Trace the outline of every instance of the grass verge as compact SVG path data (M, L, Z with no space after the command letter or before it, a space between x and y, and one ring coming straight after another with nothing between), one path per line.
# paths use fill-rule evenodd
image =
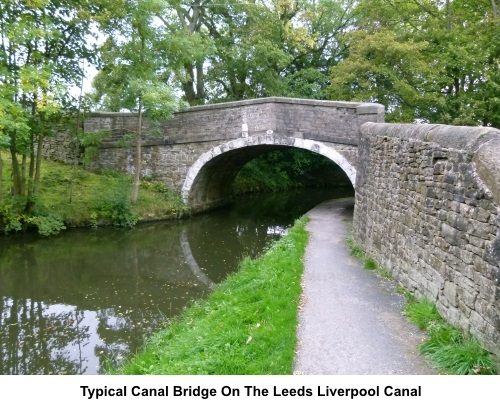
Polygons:
M352 237L348 237L346 240L346 244L350 250L350 255L358 258L363 261L363 267L367 270L373 271L382 277L389 280L393 279L391 273L379 267L375 261L367 256L363 250L358 246Z
M446 374L464 375L487 374L497 374L498 372L492 355L481 347L480 343L473 336L467 336L457 328L447 323L439 314L435 305L427 299L418 300L408 291L399 286L398 291L407 299L403 314L412 322L427 333L426 339L419 347L420 353L428 359L431 365ZM393 279L389 272L379 267L376 262L368 257L361 247L357 245L352 237L347 237L346 243L350 250L352 256L359 258L364 262L364 268L373 271L387 279Z
M271 246L263 256L253 260L245 259L241 262L239 271L229 276L207 299L195 302L188 308L164 330L157 332L145 345L142 351L119 367L108 371L112 374L178 374L206 375L265 375L292 374L298 319L297 309L301 291L302 260L308 236L304 228L308 218L304 217L295 222L288 234Z
M481 347L480 343L473 336L466 336L458 329L452 326L442 319L433 303L425 299L418 301L412 298L408 300L404 311L409 320L416 324L420 329L427 332L427 339L420 345L420 351L424 356L430 360L433 365L441 371L448 374L466 375L485 374L497 374L495 363L491 355Z

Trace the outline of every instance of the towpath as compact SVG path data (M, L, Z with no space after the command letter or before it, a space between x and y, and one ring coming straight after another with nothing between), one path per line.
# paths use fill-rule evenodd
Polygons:
M299 318L298 338L299 342L294 369L294 374L333 375L350 375L435 374L436 372L427 365L418 353L418 346L422 338L421 332L402 315L404 299L396 290L393 283L363 268L362 261L351 256L345 242L352 218L354 199L338 199L321 203L307 214L310 220L306 227L311 235L306 249L303 281L304 297Z

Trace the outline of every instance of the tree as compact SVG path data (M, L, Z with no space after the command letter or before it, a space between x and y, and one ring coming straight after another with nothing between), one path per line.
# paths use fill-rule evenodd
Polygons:
M164 52L164 60L168 67L174 74L184 95L184 100L191 105L204 104L207 97L206 92L205 62L210 54L214 52L213 41L203 22L209 9L209 0L196 0L192 1L174 0L165 0L164 6L156 16L163 24L164 37L160 46Z
M422 56L428 46L426 42L399 41L395 33L387 30L382 30L372 34L357 32L351 36L352 40L349 57L331 70L332 74L331 79L330 98L340 100L348 100L376 102L386 105L387 121L412 122L426 112L427 105L439 102L433 97L424 98L428 84L427 79L433 72L432 66Z
M326 86L329 67L337 63L343 52L343 37L351 22L353 1L337 1L333 0L307 1L275 0L234 5L231 13L223 10L212 10L217 17L207 25L212 34L217 51L210 59L207 75L211 84L210 95L217 101L225 101L268 96L285 96L315 98L324 98L323 90Z
M41 155L44 137L51 135L64 110L71 102L68 91L70 86L79 81L82 74L79 64L82 58L92 60L92 47L89 43L89 37L92 33L92 21L103 9L105 5L103 1L93 0L80 1L76 0L23 0L19 1L5 0L0 5L0 138L3 144L7 143L11 156L13 180L12 194L27 201L26 210L31 211L34 206L34 198L40 177Z
M95 90L94 98L103 108L118 111L126 109L137 113L138 119L135 139L134 178L131 198L132 204L137 202L142 164L141 148L143 135L143 115L153 120L170 118L180 105L171 87L166 84L170 73L165 67L165 63L159 56L161 52L159 44L164 42L160 41L161 35L154 23L154 17L159 13L163 6L162 1L152 0L128 0L124 2L123 14L118 21L105 27L109 36L101 48L102 68L95 78L93 83Z
M208 0L165 0L166 5L157 16L162 25L165 41L163 47L166 51L165 60L174 75L168 81L173 85L178 81L185 100L191 105L268 96L288 96L320 98L327 83L328 68L339 60L344 50L343 37L351 22L354 0L262 0L250 1L230 0L223 2L215 2Z
M500 98L498 77L500 32L495 2L452 0L443 1L427 0L412 1L375 0L360 2L356 10L357 27L349 36L349 55L337 66L331 69L331 80L330 97L342 97L346 99L380 102L386 105L388 120L407 122L419 120L460 125L483 125L500 126L499 114Z

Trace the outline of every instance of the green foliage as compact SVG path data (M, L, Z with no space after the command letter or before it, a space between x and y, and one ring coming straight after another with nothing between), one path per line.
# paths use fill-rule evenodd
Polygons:
M81 136L79 140L79 144L84 147L96 146L100 146L101 145L103 140L107 138L111 135L111 132L107 130L102 130L98 131L84 132Z
M52 170L52 171L43 176L43 187L46 188L54 187L54 186L62 184L68 184L70 180L70 179L67 172L61 169L55 169L57 170Z
M269 96L285 96L321 98L327 83L328 66L335 63L344 50L343 37L352 19L353 0L286 1L281 0L246 2L232 0L216 3L201 1L167 0L168 7L159 11L158 18L163 22L157 31L158 37L162 37L166 70L171 69L184 94L184 99L191 105L203 104L208 101L217 102Z
M141 156L141 149L143 125L143 114L152 120L169 119L181 106L175 92L167 83L167 79L170 73L162 62L160 46L166 45L160 39L155 21L156 16L166 6L163 2L156 0L124 0L124 13L121 17L120 23L115 26L106 26L108 37L100 49L103 67L94 80L95 91L93 95L94 101L99 105L113 111L129 110L138 112L138 120L135 136L134 179L131 194L131 200L133 204L137 204L142 163Z
M297 318L297 308L301 292L301 275L303 268L302 258L308 237L304 228L307 218L302 218L296 222L288 234L271 247L266 254L255 260L245 259L241 262L239 271L228 277L206 300L195 302L164 330L156 333L135 357L126 361L122 366L108 372L123 374L214 374L222 375L265 374L291 374L295 355Z
M8 233L13 231L16 232L22 230L23 212L25 204L23 199L19 197L10 197L8 198L3 198L0 201L0 223L5 233Z
M100 55L102 59L102 68L94 79L94 88L93 99L98 105L107 110L118 111L125 109L142 113L142 109L153 120L170 118L180 106L172 88L166 84L166 78L169 74L160 56L162 51L159 47L167 45L160 41L159 30L153 23L154 16L165 6L157 0L125 0L124 7L125 14L121 16L119 24L103 27L108 35L106 42L100 47Z
M33 224L37 227L39 234L43 236L57 235L58 233L66 228L63 222L60 217L54 214L50 214L46 215L38 215L27 218L26 222Z
M490 354L482 348L478 341L472 337L465 337L462 332L455 328L442 322L436 322L428 325L428 331L429 335L428 340L423 343L420 349L423 354L430 359L433 364L440 369L450 374L466 375L483 374L496 374L495 364Z
M80 136L78 140L79 145L84 148L83 165L87 168L97 154L102 141L109 137L111 134L111 132L106 130L97 131L83 132Z
M377 269L377 265L376 262L371 259L366 259L364 263L364 268L368 270L375 270Z
M387 121L406 122L419 121L460 125L480 125L500 127L500 91L499 72L500 40L499 17L493 2L452 0L445 8L439 1L427 0L416 2L390 2L386 0L363 0L358 2L355 12L358 21L347 37L348 55L338 65L331 67L329 97L339 99L378 102L386 105Z
M347 239L346 237L346 244L350 250L350 255L358 258L364 260L366 256L364 252L358 244L357 246L357 244L352 237L348 237Z
M388 271L378 266L378 265L374 260L367 256L365 252L356 242L352 236L346 238L345 242L350 251L351 256L355 257L363 261L363 265L364 269L369 270L374 272L378 275L388 280L392 280L392 274Z
M109 170L101 174L92 173L78 167L46 161L42 173L39 190L33 210L26 212L26 199L19 196L12 196L5 191L11 188L10 165L4 165L3 174L7 178L3 185L3 196L0 200L0 233L15 232L30 229L38 229L39 233L46 235L54 234L68 226L89 226L114 225L124 227L132 227L140 218L151 219L177 217L187 212L179 194L172 191L159 182L150 182L151 186L143 185L141 197L136 205L132 206L128 197L132 184L129 176ZM73 198L71 203L68 198L70 180L73 179Z
M84 73L82 69L82 61L95 61L95 53L88 37L95 35L93 22L107 4L107 0L78 1L74 0L12 1L8 0L0 3L0 40L2 44L0 51L0 146L8 145L11 153L12 175L13 180L11 192L17 196L25 196L27 203L27 210L32 210L38 188L41 169L41 148L34 150L34 144L42 145L45 138L56 133L60 125L67 122L66 118L68 113L78 110L76 98L70 94L70 87L79 84ZM22 162L30 156L32 167L27 173L23 173Z
M330 98L340 100L348 100L378 102L385 105L387 110L387 121L412 122L421 115L419 108L425 108L425 103L434 102L423 97L426 83L424 77L434 71L432 66L420 56L426 51L427 43L423 42L416 42L411 39L399 40L393 31L379 31L369 34L359 31L351 34L351 44L349 57L339 64L331 69L331 77ZM421 74L415 76L415 70Z
M427 325L433 324L442 320L434 304L426 299L419 301L413 300L408 303L405 308L404 313L408 319L419 327L419 329L424 330L429 326Z
M134 227L139 219L138 215L134 212L132 204L129 197L130 195L131 183L129 178L124 175L110 178L108 182L97 187L97 191L91 204L91 209L97 216L93 218L93 223L98 223L101 218L103 221L110 220L113 225L121 227L130 228Z
M141 187L147 190L151 190L158 194L164 199L170 202L174 211L178 212L179 217L182 214L187 212L188 210L182 199L181 195L171 190L164 182L156 181L141 180Z
M481 346L477 340L473 337L464 335L462 331L450 325L442 319L433 303L426 299L419 301L415 300L413 296L407 294L408 301L404 311L407 318L421 329L427 331L427 339L421 344L420 349L421 353L429 359L433 365L445 373L462 375L479 374L496 374L497 371L492 356L485 350Z
M323 156L304 150L291 148L267 153L247 163L238 174L233 184L233 194L240 194L257 191L268 191L273 192L303 187L322 188L350 185L350 181L340 168L335 164Z
M17 232L22 230L27 227L33 226L37 229L39 234L43 236L55 235L66 228L59 215L55 214L47 213L46 210L40 211L40 207L32 213L25 212L26 203L23 197L15 196L10 196L0 201L0 223L4 233Z
M168 195L172 193L171 192L167 185L165 183L158 181L152 181L144 180L144 178L141 182L141 186L147 189L153 190L159 193L164 195Z

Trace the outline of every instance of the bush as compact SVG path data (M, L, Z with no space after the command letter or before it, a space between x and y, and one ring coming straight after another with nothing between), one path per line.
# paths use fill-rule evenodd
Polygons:
M130 179L123 175L114 177L106 185L98 187L98 191L94 197L92 203L92 209L94 213L92 220L97 225L101 219L102 222L109 222L115 226L131 228L137 223L139 219L138 215L134 213L130 198L131 186Z
M34 225L37 229L39 234L43 236L56 235L62 230L66 228L61 218L57 215L44 213L43 206L41 210L37 210L32 213L25 212L26 206L26 202L24 198L19 197L19 198L10 197L5 199L4 199L0 205L0 223L5 233L21 231L26 226Z
M5 233L20 231L22 228L23 215L22 215L25 205L24 199L9 197L3 199L0 204L0 223Z
M45 236L56 235L62 230L66 229L66 228L62 220L58 216L54 215L47 215L45 216L41 215L39 216L34 216L27 219L27 222L33 224L37 227L39 235Z

